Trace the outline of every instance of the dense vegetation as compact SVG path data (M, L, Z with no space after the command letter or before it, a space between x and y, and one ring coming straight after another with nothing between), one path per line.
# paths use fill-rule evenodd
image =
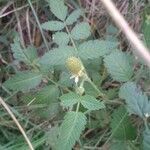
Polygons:
M150 110L150 103L149 99L150 91L150 74L149 69L139 57L132 53L132 48L108 16L106 12L100 18L96 13L88 11L87 6L89 1L71 0L65 1L61 0L33 1L12 1L0 0L1 7L0 16L0 25L1 29L0 34L0 73L1 84L0 91L1 96L24 129L35 150L69 150L74 149L105 150L150 150L150 126L149 122ZM28 150L29 148L23 136L10 116L5 109L1 106L0 111L0 150ZM146 1L141 1L136 3L140 8L138 11L138 15L134 12L141 20L135 28L142 35L141 38L146 46L150 48L150 16L149 11L150 3ZM134 1L128 1L128 11L133 10ZM98 7L97 3L92 1L90 4ZM100 25L102 29L99 30L98 19L101 21ZM128 21L130 22L130 16L126 16Z

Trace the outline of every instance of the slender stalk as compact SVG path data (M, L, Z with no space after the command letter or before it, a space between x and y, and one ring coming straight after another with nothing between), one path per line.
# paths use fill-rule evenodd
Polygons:
M76 112L80 111L79 110L80 104L80 102L77 103Z
M99 94L99 97L100 95L103 99L107 99L106 98L105 94L100 91L97 87L91 80L88 76L86 70L85 72L87 81L88 81ZM78 52L78 50L74 41L72 38L72 37L68 28L65 22L64 23L66 28L67 34L68 32L69 37L71 40L73 46L76 52ZM81 59L80 61L82 62ZM82 64L83 66L83 63Z
M28 0L28 2L30 6L34 16L39 27L39 29L41 33L43 40L47 49L48 52L49 50L49 48L45 37L40 23L38 17L32 4L30 0Z
M90 78L88 76L87 80L92 86L99 94L99 96L103 98L105 100L106 99L106 95L99 90L96 85L92 82Z
M20 131L24 137L30 149L30 150L34 150L34 149L31 143L24 130L18 121L15 116L12 112L9 107L1 97L0 98L0 104L2 104L2 105L11 117L17 126Z
M68 34L70 39L73 46L76 51L77 53L78 51L78 50L72 37L68 28L68 27L65 22L64 22L66 30Z

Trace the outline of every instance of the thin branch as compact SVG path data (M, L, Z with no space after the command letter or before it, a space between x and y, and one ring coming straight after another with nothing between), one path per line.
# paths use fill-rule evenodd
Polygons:
M31 143L24 130L16 118L12 112L9 107L1 97L0 98L0 104L2 104L2 105L6 110L13 120L17 126L24 137L30 149L30 150L34 150L34 149Z
M110 15L118 26L126 36L129 41L130 43L131 41L131 43L135 49L134 50L135 53L139 55L138 56L142 58L147 65L148 66L150 67L150 54L147 48L146 48L141 40L139 40L138 36L136 34L131 28L128 24L127 22L117 9L114 4L111 0L101 0L101 1L106 8Z

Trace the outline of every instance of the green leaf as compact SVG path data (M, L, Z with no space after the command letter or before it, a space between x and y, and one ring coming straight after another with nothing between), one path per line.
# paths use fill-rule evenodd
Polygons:
M48 0L51 11L57 18L63 21L64 21L67 15L68 11L67 7L64 5L64 0Z
M45 104L49 105L53 102L56 102L56 100L59 96L59 91L58 87L57 87L53 85L49 85L41 89L39 90L41 91L39 91L34 94L28 95L24 97L23 96L23 100L24 100L28 103L30 103L30 102L33 98L34 100L32 103L33 104Z
M79 112L68 112L65 117L63 122L60 128L60 136L58 137L57 148L55 149L60 150L71 150L75 143L79 138L81 133L85 128L86 122L86 117L83 113Z
M38 56L36 48L32 46L30 46L26 49L25 53L28 58L29 62L31 63L35 61L37 58L38 60Z
M24 71L22 72L16 73L13 77L6 81L5 81L3 85L7 88L12 89L10 90L26 91L31 89L34 88L39 85L42 79L42 75L38 72L32 72Z
M67 26L68 25L70 25L77 21L78 18L82 15L82 11L79 9L74 10L67 18L66 21Z
M50 21L43 23L41 26L43 29L53 31L58 31L62 30L65 26L63 22L59 21Z
M48 119L48 120L55 117L56 116L58 116L56 115L60 113L60 106L58 102L57 103L55 102L51 102L49 105L44 107L35 109L33 113L33 115L35 115L41 118L42 119Z
M126 82L128 83L123 84L120 89L119 94L120 98L125 99L126 103L127 103L127 107L130 114L134 114L138 115L142 118L146 117L145 116L145 114L150 114L150 104L148 100L148 97L143 93L142 92L140 89L140 88L137 87L135 83L131 82Z
M60 97L62 104L64 107L72 107L72 106L80 101L80 96L78 94L71 92L70 93L64 94Z
M119 32L117 28L111 24L110 23L107 27L107 32L106 30L107 34L112 35L117 35L118 31Z
M134 127L133 127L131 122L128 116L127 112L125 108L121 106L122 107L120 107L116 110L113 112L112 117L111 123L110 126L112 130L111 131L113 135L114 138L120 140L134 140L136 136L136 131Z
M132 149L136 150L140 150L135 147L133 149L133 145L132 141L127 142L129 141L123 141L117 140L116 142L116 140L112 142L110 146L110 150L134 150ZM131 145L132 142L132 147Z
M100 58L98 57L103 56L111 52L112 50L117 48L118 43L116 42L102 41L104 40L99 41L101 40L91 40L86 42L85 42L80 45L79 46L79 56L83 59L89 59Z
M50 128L48 132L46 132L46 138L47 136L46 141L46 146L47 144L51 146L52 149L55 149L56 144L57 140L57 136L59 135L59 128L57 126L53 126L55 127Z
M53 66L65 64L67 58L71 56L75 56L76 55L73 47L69 46L61 46L63 47L55 48L52 50L44 54L39 61L39 63L47 65L49 65Z
M61 73L60 76L58 83L59 83L64 86L68 87L72 87L72 86L74 82L73 80L70 80L70 74L64 71L64 72Z
M83 106L89 110L98 110L104 108L105 108L105 106L103 102L98 101L95 97L88 95L81 96L75 93L71 92L66 94L65 94L60 97L61 101L62 101L62 105L65 107L72 107L73 105L78 103L78 102L82 104Z
M89 82L85 82L84 85L85 90L85 94L90 95L96 97L100 96L99 95L99 93L96 89L95 91L95 87L94 89L93 87Z
M58 32L54 34L53 35L53 41L60 46L64 46L68 44L70 40L68 34L64 32Z
M86 108L89 110L97 110L105 108L105 106L103 102L98 101L95 97L89 95L85 95L83 96L82 96L81 100L81 104Z
M20 40L19 37L15 37L14 42L15 43L11 44L11 49L13 53L13 57L17 60L19 61L28 62L28 59L26 55L25 54L24 50L21 46L20 44Z
M90 27L88 23L84 22L81 23L77 24L76 24L74 28L73 28L71 32L72 38L76 40L80 40L88 38L91 34Z
M114 51L116 52L112 52L110 55L106 56L104 60L105 64L106 67L108 71L111 75L113 79L122 82L120 81L126 82L124 81L129 81L131 78L133 74L133 67L129 64L130 60L127 54L120 51Z
M17 37L14 39L14 42L15 43L11 44L11 49L13 53L13 56L16 60L24 62L28 64L31 64L34 60L38 58L36 49L32 46L30 46L26 49L23 49L20 44L20 40L19 37Z
M149 150L150 148L150 129L146 128L143 133L143 150Z

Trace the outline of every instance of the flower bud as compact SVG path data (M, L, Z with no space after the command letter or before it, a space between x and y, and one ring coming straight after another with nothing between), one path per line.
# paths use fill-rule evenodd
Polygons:
M82 71L82 66L83 68L81 61L76 57L69 57L66 62L66 66L71 73L75 75L77 75L81 72L79 71Z

